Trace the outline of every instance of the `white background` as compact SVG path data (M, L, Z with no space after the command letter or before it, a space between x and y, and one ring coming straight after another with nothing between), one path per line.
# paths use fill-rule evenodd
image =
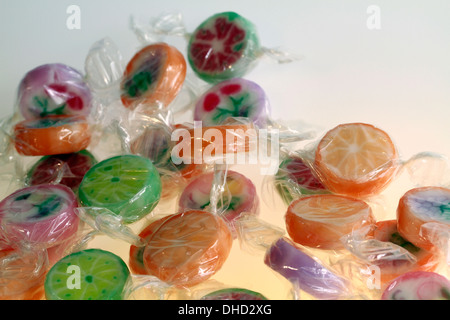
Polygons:
M258 83L265 89L272 107L272 118L291 122L295 125L304 124L327 130L341 123L354 122L366 122L376 125L390 134L405 161L419 152L430 150L450 157L450 1L446 0L311 0L307 1L281 0L229 0L225 1L197 0L129 0L125 1L113 0L68 1L64 0L0 0L0 29L2 46L0 52L0 119L13 113L17 87L24 74L38 65L56 62L64 63L83 71L85 58L92 44L105 37L110 37L120 49L125 61L129 60L140 45L129 26L129 19L132 14L144 22L165 12L176 11L182 14L187 31L192 31L204 20L213 14L224 11L235 11L253 22L257 28L262 45L269 48L277 48L303 55L304 59L287 64L278 64L271 60L262 58L246 77ZM235 250L221 273L222 280L256 290L275 298L284 298L286 286L271 272L261 267L260 258L247 258ZM81 30L69 30L66 25L68 5L79 5L81 12ZM366 11L373 4L380 9L380 29L372 30L366 24L372 15ZM267 217L275 217L274 221L280 222L285 209L271 210L266 208ZM119 248L115 243L105 242L111 249ZM122 254L126 257L128 246L123 246ZM393 196L394 209L397 198Z
M12 112L18 83L26 72L41 64L55 62L64 63L83 71L85 59L91 44L107 36L117 44L125 60L129 60L140 44L128 26L131 15L145 21L167 11L181 12L187 30L192 31L205 19L214 13L231 10L238 12L256 25L262 44L270 48L281 48L304 55L303 60L281 66L268 59L263 59L247 77L259 83L266 91L271 103L273 119L281 118L318 125L325 130L341 123L359 121L371 123L387 131L392 137L405 159L418 152L433 151L450 155L450 62L450 2L445 0L420 1L394 0L319 0L315 1L271 0L186 1L176 0L130 0L126 1L112 0L71 1L59 0L0 0L0 28L2 43L0 54L0 116L6 116ZM69 30L65 24L69 16L65 11L73 3L81 8L81 30ZM366 24L371 15L366 11L371 4L380 7L381 30L370 30Z

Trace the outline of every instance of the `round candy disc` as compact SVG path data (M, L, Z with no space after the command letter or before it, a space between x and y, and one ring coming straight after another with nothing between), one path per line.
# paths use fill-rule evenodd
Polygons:
M91 102L92 98L90 89L85 82L83 76L76 70L66 65L54 63L40 66L28 72L22 80L19 86L18 95L18 104L21 113L25 119L33 119L56 115L79 115L88 116L91 110Z
M375 229L373 232L373 238L380 241L393 243L405 249L416 258L416 263L399 256L396 257L394 252L386 252L385 250L381 249L385 254L379 257L381 258L370 262L372 264L378 266L380 268L381 282L384 283L390 281L404 273L411 271L434 271L439 263L439 255L417 247L402 237L397 230L397 220L387 220L383 221L378 221L375 225Z
M138 104L153 104L158 103L165 107L169 105L178 94L184 82L186 74L186 62L182 54L176 48L164 43L157 43L146 46L142 49L131 59L126 68L121 85L121 99L124 106L134 108Z
M150 235L145 247L143 258L145 269L149 275L153 275L165 282L177 286L188 287L199 283L211 277L220 269L228 257L232 244L232 238L230 230L222 218L205 211L192 210L183 213L175 214L165 219L157 229Z
M252 23L238 14L233 12L224 12L212 16L202 23L192 34L188 47L188 60L195 73L202 79L211 83L226 80L235 77L241 77L249 70L257 56L260 46L258 36Z
M227 288L229 289L224 289L212 292L202 297L201 300L266 300L268 299L258 292L240 288Z
M421 227L427 223L436 223L450 228L450 189L438 187L423 187L413 189L405 193L400 200L397 210L398 230L401 235L415 245L430 251L435 245L431 242L432 236L429 230Z
M14 242L27 241L27 242L43 244L47 246L58 244L72 236L78 230L79 220L74 209L78 206L76 196L70 188L62 185L53 185L39 185L27 187L19 190L6 197L0 204L0 223L7 239Z
M314 195L302 197L293 201L289 207L285 216L286 227L288 233L293 240L298 243L306 246L325 249L343 249L344 247L340 239L353 231L375 223L371 208L363 201L343 196L327 194L321 195Z
M25 183L28 185L49 184L63 184L76 191L85 174L96 162L94 157L88 150L83 150L74 153L45 156L38 160L28 172L27 174Z
M328 187L332 192L344 194L352 196L367 196L375 194L381 191L392 179L396 170L398 162L398 155L395 147L389 136L383 131L371 125L362 123L350 123L340 125L329 131L325 135L321 140L316 151L314 167L318 170L321 179L326 187Z
M299 288L318 299L337 299L347 292L347 288L349 284L347 280L339 276L323 265L319 261L302 251L292 242L285 238L281 238L274 242L265 254L264 263L272 269L280 274L291 282L294 286Z
M247 214L258 214L259 205L259 201L255 187L251 180L239 173L234 171L227 171L226 180L224 187L224 191L222 195L223 199L223 203L228 205L221 214L230 226L234 231L234 221L244 212ZM211 204L211 190L213 186L214 172L211 172L200 175L188 184L182 193L179 199L179 207L180 211L191 209L205 210L209 208Z
M130 269L133 274L138 274L143 275L147 274L145 267L143 258L144 254L145 246L139 246L131 245L130 248L129 259L129 263ZM166 218L161 218L151 223L142 230L139 234L139 236L145 244L149 240L151 235L159 228L168 217L164 217Z
M259 127L264 127L267 121L269 110L269 105L268 100L264 91L259 85L251 81L240 78L235 78L218 83L202 95L196 104L194 112L194 121L202 121L202 126L212 126L220 124L230 117L243 117L248 118Z
M87 148L91 140L91 135L88 122L83 116L53 116L44 118L32 120L26 120L19 123L14 127L15 143L15 147L18 153L22 155L33 156L40 156L60 154L77 152Z
M276 188L284 201L288 205L298 196L303 195L329 193L329 192L319 179L318 179L313 171L299 156L290 156L281 162L281 163L275 177Z
M393 280L384 291L381 298L383 300L450 300L450 281L446 278L438 273L421 271L417 271L413 272L409 272L402 275Z
M80 201L83 206L90 207L99 207L108 209L114 214L118 215L122 218L124 223L132 223L139 220L149 213L155 208L159 201L161 193L161 181L157 170L149 159L136 155L120 155L102 161L93 166L86 174L81 183L78 192Z
M124 290L130 278L130 273L126 264L120 257L110 252L98 249L89 249L73 253L61 259L51 268L46 277L45 282L45 295L48 300L119 300L123 299Z

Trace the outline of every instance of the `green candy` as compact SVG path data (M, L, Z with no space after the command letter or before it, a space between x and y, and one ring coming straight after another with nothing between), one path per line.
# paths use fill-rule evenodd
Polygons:
M152 163L150 159L135 155L120 155L102 161L93 166L85 175L79 187L79 199L82 206L89 207L105 208L109 210L120 217L125 224L133 223L141 219L153 210L159 202L161 194L161 180L158 172L156 168Z
M130 272L125 262L118 256L110 252L98 249L89 249L73 253L61 259L51 268L46 277L44 286L46 299L49 300L122 300L126 286L130 278Z

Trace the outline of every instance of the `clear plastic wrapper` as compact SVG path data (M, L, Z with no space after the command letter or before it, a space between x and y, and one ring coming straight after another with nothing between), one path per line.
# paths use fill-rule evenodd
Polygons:
M172 46L162 42L158 43L150 44L139 50L126 66L121 86L121 100L125 107L134 109L138 104L158 105L162 108L167 107L175 98L181 89L186 76L186 62L182 53Z
M81 150L81 151L73 153L45 156L36 161L28 171L25 177L25 185L29 186L43 184L60 184L69 186L75 193L85 174L97 161L93 155L87 150Z
M395 278L407 272L416 271L427 271L431 272L437 270L442 260L440 254L436 250L428 251L417 247L404 238L398 233L396 220L385 220L377 222L373 228L368 228L357 230L354 233L347 235L341 239L346 248L361 264L361 272L371 269L375 272L373 277L376 281L377 290L385 288L387 284Z
M232 246L232 237L231 232L223 219L207 211L192 210L164 217L148 225L140 234L145 244L143 248L131 247L130 259L140 259L136 261L132 260L133 270L155 276L164 282L177 287L190 287L206 280L215 274L221 267L227 258Z
M92 107L92 96L91 91L80 72L69 66L63 64L53 63L39 66L30 71L24 76L19 85L18 90L17 104L20 114L27 120L42 118L59 115L80 115L86 117L90 114Z
M149 24L143 24L133 18L131 22L133 30L141 41L152 41L163 39L167 36L174 36L183 37L188 40L187 59L192 69L198 77L209 83L214 83L233 78L244 76L253 68L260 57L265 55L280 63L287 63L300 59L300 56L281 50L267 48L262 46L255 26L249 20L234 12L223 12L212 15L204 21L192 32L188 32L184 26L183 19L180 13L165 13L158 17L151 20Z
M214 210L228 223L233 233L236 238L235 221L239 218L241 214L246 214L259 215L259 199L257 194L255 185L250 180L240 173L230 170L225 171L222 179L225 183L221 183L218 192L219 203ZM191 181L182 192L178 201L178 207L181 212L189 209L204 210L208 211L212 209L211 199L213 201L211 193L215 191L213 186L215 177L215 172L205 172Z
M15 147L17 151L20 155L31 156L42 156L77 152L85 149L89 147L91 140L91 131L89 122L84 116L50 116L43 118L21 121L14 126L14 131L13 135Z
M230 117L245 117L250 119L258 128L266 127L270 114L270 103L263 89L255 82L241 78L233 78L218 83L201 95L195 105L193 117L195 121L202 121L203 126L211 126L220 124Z
M292 240L302 245L314 248L333 250L339 250L345 248L340 239L346 235L351 233L355 230L373 226L375 221L371 208L367 203L361 200L339 195L329 194L315 195L305 196L293 201L287 211L285 217L286 229Z
M16 191L1 201L0 206L0 232L10 242L40 245L47 247L53 246L62 243L66 240L71 238L77 231L79 227L79 219L74 210L78 205L76 197L71 189L62 185L51 185L47 184L23 188Z
M304 252L291 241L283 237L273 243L266 253L264 260L265 264L284 277L288 279L297 290L300 290L298 296L302 298L301 290L316 299L327 300L345 299L351 296L350 288L351 282L347 279L339 275L326 266L318 259Z
M427 186L429 187L422 187L414 188L405 193L400 199L397 210L398 230L401 235L417 246L426 250L431 250L434 246L432 241L434 237L427 234L427 229L421 227L427 223L433 223L440 224L442 229L450 230L450 221L449 217L450 207L450 189L441 187Z
M39 249L9 243L0 237L0 300L41 300L44 295L43 285L45 277L49 264L46 251L40 247Z
M120 217L124 224L129 224L137 221L150 214L159 202L161 194L161 181L158 171L149 159L136 155L125 154L117 156L111 157L100 162L93 166L85 175L78 189L78 197L81 205L85 207L94 208L103 208L107 209L112 213ZM95 212L93 209L88 212Z
M450 281L445 277L437 273L421 271L417 271L415 272L408 272L394 279L384 291L381 297L382 300L450 300Z

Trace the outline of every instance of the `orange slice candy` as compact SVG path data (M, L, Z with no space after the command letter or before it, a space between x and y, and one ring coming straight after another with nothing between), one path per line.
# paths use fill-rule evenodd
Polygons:
M156 103L161 103L163 107L167 107L174 99L178 94L184 82L187 68L185 59L181 52L174 47L164 43L156 43L147 46L137 52L127 65L121 85L121 99L124 106L134 109L137 104L145 103L150 105Z
M340 125L329 131L325 135L320 141L316 151L314 164L324 184L333 192L356 197L367 196L379 193L391 180L395 174L398 162L398 153L391 139L387 133L369 124L361 123L350 123Z
M144 266L147 273L155 276L169 284L182 287L188 287L199 283L209 278L219 270L227 259L232 246L232 234L224 220L218 216L205 211L192 210L167 217L161 224L151 231L143 255Z
M33 156L42 156L60 154L73 153L85 149L89 146L91 139L91 134L89 129L89 125L85 117L81 116L65 116L51 116L44 118L23 121L18 123L14 128L15 142L15 147L18 153L22 155Z
M294 242L307 246L317 248L334 250L343 249L344 245L339 239L355 230L372 225L375 223L371 208L364 201L344 196L328 194L322 194L303 197L293 201L289 207L285 216L285 220L288 234Z
M401 198L397 210L398 231L404 238L408 240L416 246L426 250L430 250L437 247L434 241L436 235L428 228L423 228L424 224L428 223L434 225L436 230L441 227L444 228L450 228L450 189L441 187L420 187L409 190Z

